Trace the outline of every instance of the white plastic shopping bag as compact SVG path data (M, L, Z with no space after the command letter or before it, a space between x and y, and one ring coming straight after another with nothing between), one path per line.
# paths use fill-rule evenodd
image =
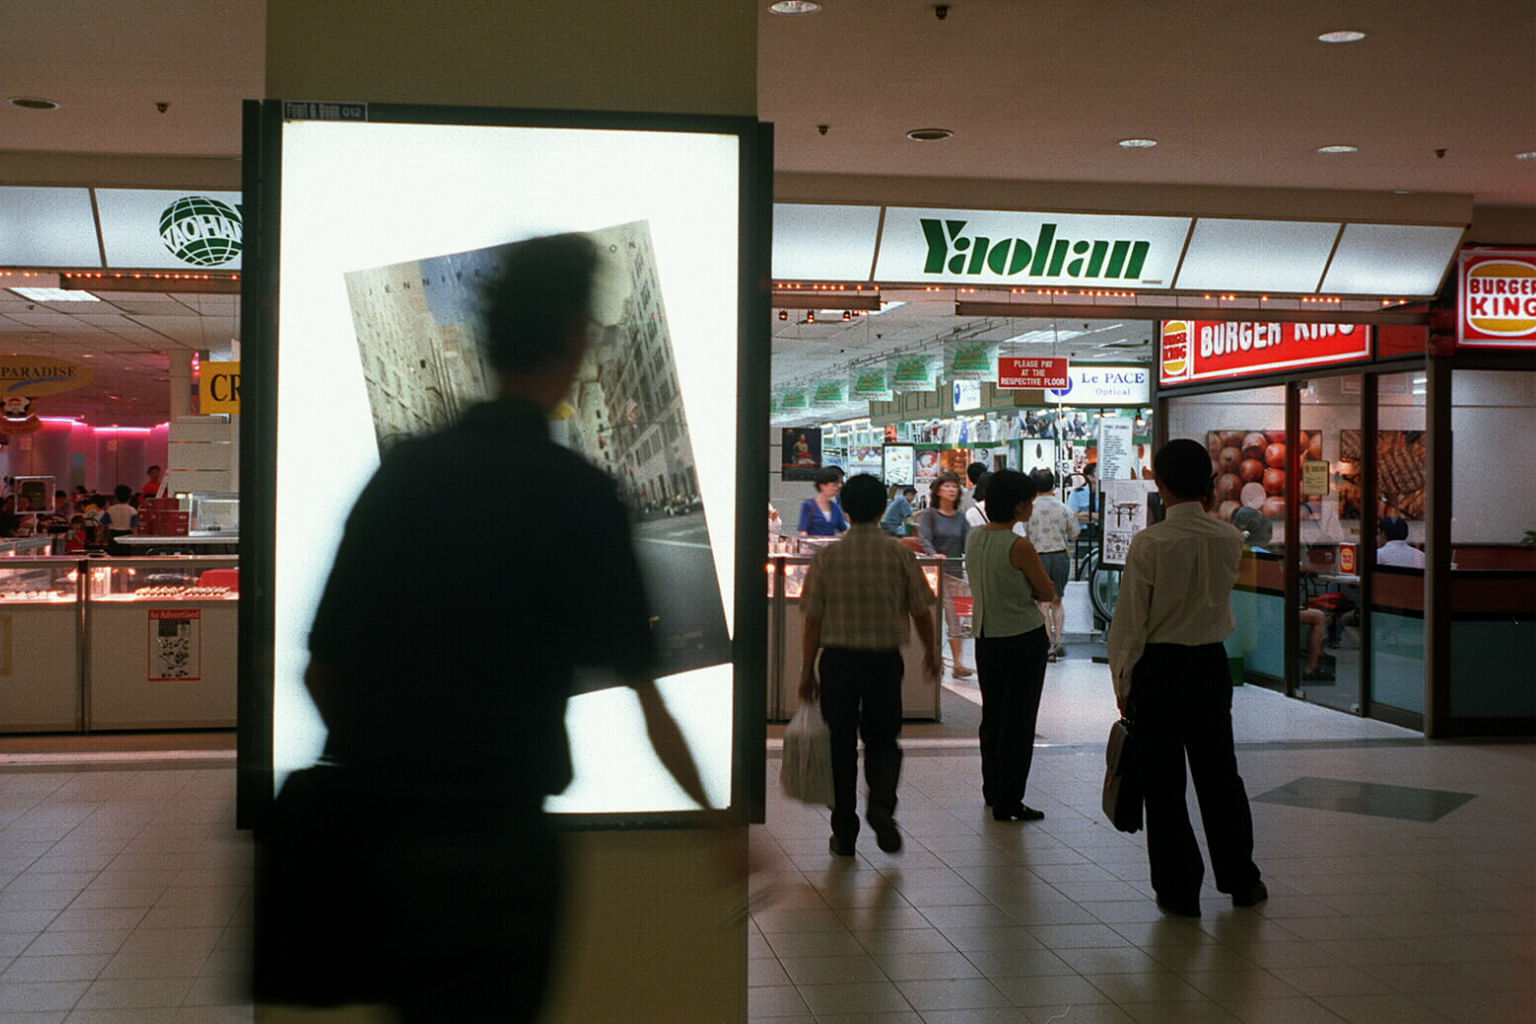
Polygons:
M784 730L781 784L786 795L799 801L829 807L834 799L831 764L830 734L817 704L803 701Z

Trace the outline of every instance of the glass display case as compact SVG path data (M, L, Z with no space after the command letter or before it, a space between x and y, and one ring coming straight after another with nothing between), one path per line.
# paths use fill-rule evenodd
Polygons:
M0 733L77 732L99 730L233 727L235 723L238 580L237 558L197 556L152 558L0 558Z
M220 493L192 493L190 497L190 528L194 533L207 534L239 534L239 495Z
M803 621L799 609L799 600L813 550L828 543L835 543L837 538L797 538L801 542L812 541L805 554L770 555L766 568L769 603L768 718L773 721L789 720L798 705L798 689L802 652ZM901 649L906 667L902 682L903 718L937 721L941 719L939 680L927 677L922 668L923 651L914 631ZM941 609L945 586L954 582L941 572L942 559L919 556L918 562L931 589L941 600L933 608L934 626L937 636L942 636Z

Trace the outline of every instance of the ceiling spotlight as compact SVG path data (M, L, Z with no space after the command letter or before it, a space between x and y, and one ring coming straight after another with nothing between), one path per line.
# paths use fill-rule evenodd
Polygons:
M1158 145L1157 140L1146 138L1126 138L1118 141L1117 145L1124 148L1134 149L1139 148L1151 148Z
M18 96L9 98L8 102L14 106L26 109L37 110L51 110L58 109L60 104L56 101L47 98Z
M816 321L815 310L808 310L807 313L805 322L809 324L814 324Z
M850 322L852 319L852 312L849 310L844 310L842 314L842 320L845 322Z
M1336 44L1357 42L1366 38L1366 33L1354 30L1337 30L1320 34L1317 38L1320 42Z
M780 0L767 6L770 13L784 15L799 15L816 13L822 9L822 4L813 0Z
M785 321L788 319L788 315L787 310L781 309L778 314L778 319L781 321Z
M914 141L926 142L947 140L955 134L952 130L940 128L923 128L908 131L905 136Z
M1326 145L1318 148L1316 152L1320 154L1338 154L1353 153L1358 151L1358 147L1352 145L1342 144L1336 144L1334 145Z

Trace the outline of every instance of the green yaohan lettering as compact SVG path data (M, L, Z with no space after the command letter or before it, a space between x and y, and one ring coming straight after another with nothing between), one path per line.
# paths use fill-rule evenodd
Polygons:
M995 241L985 236L965 235L967 221L919 218L927 246L924 274L980 275L985 269L1002 276L1057 277L1139 280L1152 243L1146 240L1075 240L1057 237L1058 225L1043 222L1033 243L1021 238L1006 238Z
M213 214L201 214L169 222L162 233L163 242L174 250L179 249L191 242L207 239L224 239L243 240L243 226L240 221Z

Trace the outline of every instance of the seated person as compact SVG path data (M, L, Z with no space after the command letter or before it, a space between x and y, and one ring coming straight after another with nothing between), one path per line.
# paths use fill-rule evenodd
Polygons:
M1423 569L1426 563L1424 553L1408 544L1408 523L1400 517L1386 517L1378 521L1376 561L1378 565L1406 567Z
M1333 669L1319 666L1328 627L1328 616L1322 609L1303 607L1297 613L1298 626L1309 631L1307 637L1307 651L1302 674L1303 681L1330 681L1334 679ZM1244 534L1245 548L1260 553L1267 553L1265 545L1272 539L1273 529L1272 523L1256 509L1244 507L1233 512L1232 525Z

